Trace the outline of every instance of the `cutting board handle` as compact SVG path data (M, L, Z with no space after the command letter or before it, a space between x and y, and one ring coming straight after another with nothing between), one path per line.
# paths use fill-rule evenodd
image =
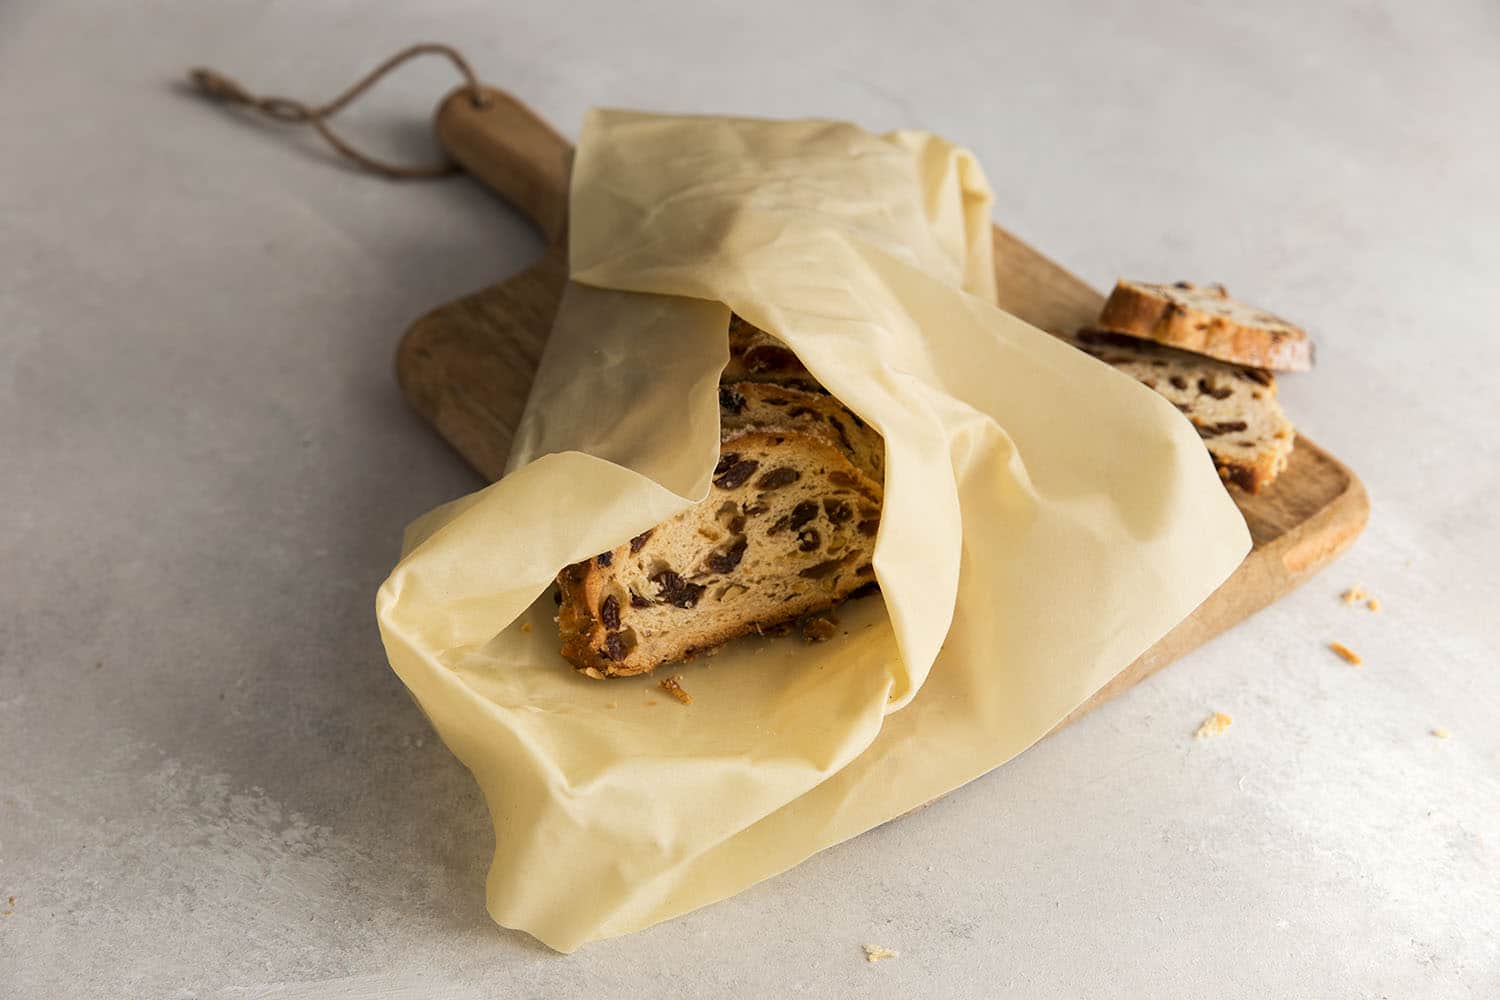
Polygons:
M550 244L558 242L565 236L570 172L573 146L533 111L504 91L484 86L485 102L477 104L468 85L453 90L441 103L436 114L436 133L446 152L468 172L489 186L532 222Z

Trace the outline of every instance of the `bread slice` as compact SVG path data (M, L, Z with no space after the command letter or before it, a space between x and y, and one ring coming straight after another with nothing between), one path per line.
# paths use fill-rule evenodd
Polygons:
M741 381L720 385L721 451L709 496L701 503L623 545L562 571L559 619L563 657L593 678L640 674L710 649L736 637L772 628L826 609L874 582L872 558L883 496L883 442L878 434L830 396L774 383Z
M1157 342L1232 363L1265 369L1298 371L1310 369L1313 359L1312 345L1305 331L1289 322L1231 298L1222 285L1198 286L1186 281L1170 285L1146 284L1121 280L1114 288L1100 315L1096 327Z
M1285 468L1295 443L1295 429L1278 404L1274 375L1261 369L1225 363L1109 331L1081 330L1070 339L1078 347L1133 377L1169 400L1190 419L1207 446L1221 478L1249 492L1260 493Z
M735 314L731 316L728 332L730 354L729 361L721 377L721 383L749 382L768 382L819 393L827 393L790 349L776 337L750 324Z

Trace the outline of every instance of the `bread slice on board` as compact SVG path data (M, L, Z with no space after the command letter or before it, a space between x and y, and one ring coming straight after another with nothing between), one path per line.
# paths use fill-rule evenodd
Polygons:
M1312 345L1305 331L1285 320L1231 298L1222 285L1197 286L1187 281L1169 285L1139 283L1121 280L1110 294L1096 324L1099 328L1157 342L1232 363L1266 369L1297 372L1311 368L1313 359Z
M1170 401L1189 418L1206 444L1221 478L1251 493L1261 492L1285 468L1295 443L1295 429L1278 404L1274 375L1261 369L1226 363L1108 331L1081 330L1069 339L1078 347L1132 376Z
M709 650L731 639L829 609L855 591L875 583L871 562L882 502L883 440L831 396L768 383L740 382L721 386L721 454L707 499L622 546L562 571L559 619L563 657L593 677L633 675Z

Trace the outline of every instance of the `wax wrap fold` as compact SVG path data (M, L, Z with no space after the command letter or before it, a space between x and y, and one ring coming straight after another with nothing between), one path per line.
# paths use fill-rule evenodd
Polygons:
M404 555L378 594L378 617L391 663L445 741L481 783L497 833L486 898L492 918L561 950L643 927L722 898L961 785L1021 752L1190 612L1248 552L1249 536L1190 423L1157 394L995 307L988 184L971 154L925 132L874 135L849 124L591 112L583 129L572 176L569 283L503 480L423 517L408 529ZM590 681L560 659L550 586L559 568L616 546L706 496L719 445L717 388L730 310L783 339L827 388L886 438L885 508L873 563L882 593L840 609L841 634L824 644L750 638L677 668L693 704L673 702L650 677Z

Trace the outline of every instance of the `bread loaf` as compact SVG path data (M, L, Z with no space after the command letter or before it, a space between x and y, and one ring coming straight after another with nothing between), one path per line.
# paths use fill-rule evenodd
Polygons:
M734 637L771 629L832 607L854 592L874 586L872 558L883 496L884 447L882 437L822 389L784 344L744 324L734 332L729 370L738 380L720 384L721 453L706 500L617 548L565 569L560 575L561 601L559 620L563 656L589 676L600 677L640 674L713 648Z

